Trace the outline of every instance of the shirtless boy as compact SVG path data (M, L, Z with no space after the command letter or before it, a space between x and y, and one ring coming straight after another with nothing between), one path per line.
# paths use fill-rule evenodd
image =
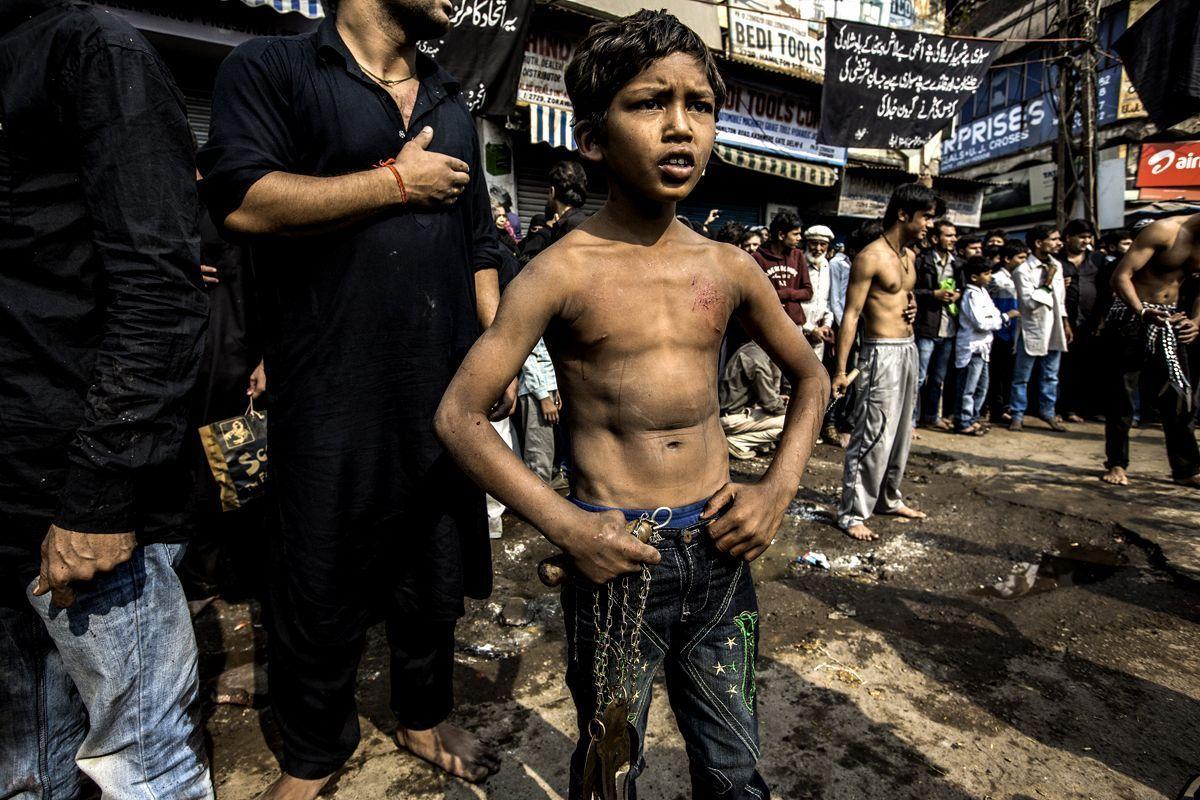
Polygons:
M692 797L764 798L770 794L757 766L759 748L753 671L757 642L757 601L747 564L766 551L796 490L817 434L829 386L810 347L782 309L772 285L750 256L733 246L711 242L675 220L675 209L699 181L715 138L715 116L726 90L705 44L691 31L665 12L644 11L612 23L597 24L579 47L565 73L573 104L580 155L604 167L610 195L599 213L534 259L508 287L493 327L473 347L448 390L435 420L440 437L462 468L485 489L520 514L573 559L576 573L562 588L569 654L567 680L578 711L579 742L571 762L571 798L583 797L585 767L591 762L589 729L601 735L596 713L610 709L617 700L602 700L598 706L594 676L597 618L616 605L616 623L605 630L620 631L624 620L640 634L620 722L620 736L632 736L630 782L643 770L642 735L645 732L653 675L664 662L671 705L691 759ZM757 484L731 483L716 389L718 350L732 314L791 379L794 389L774 461ZM572 494L568 501L558 495L524 467L487 422L488 409L543 332L557 371L562 397L574 410L567 424L574 457ZM624 619L613 595L624 585L650 586L640 626ZM626 522L646 515L668 524L644 544L624 531Z
M861 317L863 325L863 344L858 358L857 405L852 414L854 429L845 455L842 497L837 523L851 538L869 541L878 537L865 523L875 513L922 520L926 515L903 504L900 488L910 448L919 368L919 360L911 323L915 315L912 290L915 284L914 255L909 248L927 233L940 214L942 203L930 189L917 183L900 186L892 196L884 219L885 233L861 251L852 264L837 351L837 370L832 383L835 396L843 395L851 384L845 370Z
M1132 424L1134 395L1140 385L1150 386L1153 394L1145 399L1156 404L1162 420L1170 466L1175 482L1200 487L1200 454L1194 434L1193 394L1188 373L1187 347L1200 333L1200 302L1186 311L1180 308L1180 287L1185 279L1200 272L1200 214L1162 219L1145 227L1115 269L1112 280L1115 297L1101 328L1102 351L1111 367L1106 394L1106 471L1101 479L1115 485L1128 485L1129 433Z

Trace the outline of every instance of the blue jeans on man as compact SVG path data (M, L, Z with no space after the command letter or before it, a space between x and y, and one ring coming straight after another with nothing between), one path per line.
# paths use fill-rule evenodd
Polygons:
M0 797L24 800L74 800L81 792L81 771L97 784L105 797L142 800L210 800L214 796L199 723L197 649L187 604L174 569L184 545L157 543L139 546L130 560L86 583L74 584L76 600L68 609L52 606L50 594L32 597L33 584L7 579L0 607L0 705Z
M989 362L984 359L983 353L972 353L969 363L958 371L961 395L956 417L956 430L962 431L980 421L988 391L990 376Z
M950 361L955 349L955 336L932 338L917 338L917 344L919 359L918 384L918 414L914 416L918 423L927 425L939 422L943 388L949 369Z
M1037 399L1036 416L1044 420L1054 420L1056 412L1058 377L1062 351L1049 350L1045 356L1031 356L1025 349L1023 342L1018 338L1015 353L1010 401L1010 412L1013 423L1022 421L1029 406L1028 395L1028 387L1035 368L1040 366L1038 383L1039 395Z
M768 800L770 792L758 769L759 739L756 695L756 667L759 613L749 563L718 552L699 516L706 502L672 510L672 519L651 543L662 553L662 563L650 567L651 579L640 635L639 652L627 666L629 683L628 717L633 738L627 797L636 800L636 778L645 770L644 743L654 677L660 665L664 667L668 698L689 757L691 797L697 800ZM568 647L567 683L576 706L579 737L571 762L568 800L582 800L582 781L596 699L594 663L597 641L597 608L602 630L610 627L614 634L625 626L619 599L609 617L610 601L621 596L620 579L601 588L575 576L561 588ZM636 604L641 578L630 576L631 607ZM608 662L610 682L623 663L614 655ZM606 510L573 499L585 511ZM627 519L637 519L643 512L623 509Z

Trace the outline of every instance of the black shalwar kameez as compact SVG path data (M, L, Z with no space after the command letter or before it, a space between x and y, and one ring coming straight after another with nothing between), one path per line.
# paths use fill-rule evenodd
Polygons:
M363 74L329 18L313 35L253 40L235 49L220 68L214 98L212 137L199 157L207 201L219 220L238 207L251 185L273 170L324 177L363 170L395 155L423 126L434 128L430 150L455 156L470 165L471 183L454 207L424 213L397 207L329 234L253 242L255 277L263 316L266 369L273 402L269 419L270 467L280 509L271 605L270 676L272 701L284 740L283 771L303 779L331 774L354 752L359 736L354 697L356 671L369 623L385 618L392 652L392 704L402 726L419 729L436 725L450 712L453 624L463 612L463 596L484 597L490 592L491 568L483 495L454 468L434 437L432 418L445 388L478 333L473 271L498 266L499 254L474 126L455 79L424 56L418 57L419 94L407 127L391 97Z

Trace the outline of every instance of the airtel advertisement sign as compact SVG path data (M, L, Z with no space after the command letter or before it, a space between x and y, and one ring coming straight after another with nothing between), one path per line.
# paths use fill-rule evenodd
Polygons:
M1146 143L1142 145L1136 182L1138 188L1166 187L1200 187L1200 142L1174 142L1172 143Z

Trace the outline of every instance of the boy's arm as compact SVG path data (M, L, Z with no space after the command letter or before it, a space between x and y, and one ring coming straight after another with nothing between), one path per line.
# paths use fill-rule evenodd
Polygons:
M617 511L591 515L569 503L531 472L504 442L488 421L488 410L522 366L552 317L561 309L562 278L554 276L544 263L531 262L507 288L494 323L485 331L467 355L441 401L434 422L439 439L464 472L481 487L525 518L550 540L572 556L578 569L588 578L600 584L625 573L638 571L643 563L659 563L659 552L624 532L625 517Z
M745 330L788 375L793 388L775 458L761 480L755 484L728 483L709 500L702 516L710 517L724 507L729 507L724 515L710 525L709 531L718 550L751 561L765 551L778 529L787 505L793 498L816 439L829 393L829 381L813 350L777 302L770 282L748 257L738 254L733 267L734 282L742 298L736 313Z

